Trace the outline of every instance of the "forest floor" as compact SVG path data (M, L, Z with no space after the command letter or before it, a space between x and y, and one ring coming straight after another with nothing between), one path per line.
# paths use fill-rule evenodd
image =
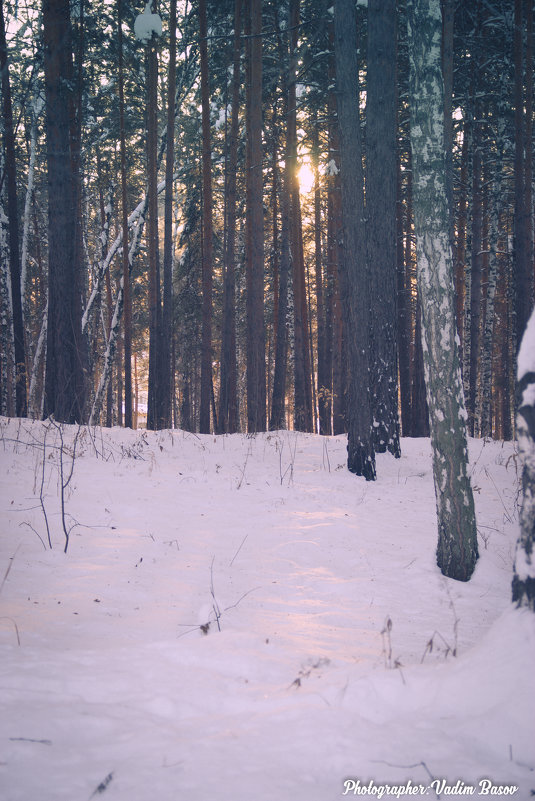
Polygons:
M510 604L513 557L518 531L519 469L513 443L470 441L471 470L478 520L480 559L470 583L446 580L435 565L436 521L429 440L402 440L402 459L378 455L376 482L369 483L346 472L346 438L278 432L253 436L200 436L188 433L90 429L0 418L0 798L7 801L208 801L332 801L345 796L453 798L510 791L518 801L526 801L535 787L535 617Z

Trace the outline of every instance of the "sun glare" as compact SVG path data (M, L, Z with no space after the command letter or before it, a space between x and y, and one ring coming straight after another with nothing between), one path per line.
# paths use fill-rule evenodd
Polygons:
M298 172L298 177L301 193L306 194L310 193L314 186L314 172L309 162L304 160Z

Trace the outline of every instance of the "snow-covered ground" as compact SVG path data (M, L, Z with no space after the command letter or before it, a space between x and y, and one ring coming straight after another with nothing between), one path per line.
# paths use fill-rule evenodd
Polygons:
M535 615L511 607L512 563L518 528L518 467L513 445L480 441L470 442L472 480L478 516L480 558L473 579L466 584L444 579L435 565L436 527L429 440L404 440L402 459L378 456L378 481L369 484L345 471L345 439L281 432L254 436L199 436L178 431L152 432L64 428L63 479L71 475L73 440L77 437L74 466L64 497L69 546L66 554L61 512L59 431L48 423L12 420L0 419L0 512L0 798L5 801L164 801L326 801L347 797L459 797L518 786L513 798L524 801L535 787ZM49 549L42 497L53 547Z

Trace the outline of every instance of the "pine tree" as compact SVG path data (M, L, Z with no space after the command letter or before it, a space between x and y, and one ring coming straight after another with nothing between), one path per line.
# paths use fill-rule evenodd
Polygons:
M26 363L24 333L23 308L21 293L21 268L19 238L19 225L17 195L17 183L13 118L11 98L10 75L7 50L3 1L0 5L0 64L3 105L3 133L5 153L5 169L7 189L7 208L9 239L9 256L11 291L12 319L14 346L16 415L22 417L27 415Z
M72 80L72 46L69 0L43 0L44 63L46 100L47 164L48 168L48 241L49 287L45 397L44 411L47 416L52 414L61 422L82 422L85 400L82 394L81 360L75 345L80 340L81 324L75 294L79 283L76 273L79 267L75 260L76 224L76 205L74 200L70 132L70 108L73 101L71 92Z
M398 404L397 326L396 291L396 98L396 17L395 0L368 0L368 54L366 128L366 201L368 274L370 278L371 327L370 332L374 447L377 452L390 451L396 458L400 456Z
M342 257L340 265L340 284L349 362L348 437L348 470L369 480L375 480L375 455L372 439L372 414L369 388L368 335L369 308L366 269L366 239L364 217L364 195L359 113L356 82L357 66L355 9L352 0L335 0L335 46L340 142L340 162L343 239Z

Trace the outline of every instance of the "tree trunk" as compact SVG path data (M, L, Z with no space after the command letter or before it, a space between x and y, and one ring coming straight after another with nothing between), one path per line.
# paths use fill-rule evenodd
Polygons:
M15 413L14 378L14 351L12 317L11 284L9 272L9 255L7 221L3 208L0 194L0 413L5 416L12 417ZM0 148L0 168L3 168L3 154Z
M476 76L473 89L474 97L474 113L472 143L473 151L472 174L472 232L471 257L470 312L470 345L468 414L468 431L473 436L477 436L479 432L479 422L476 414L479 383L479 353L482 299L483 237L483 187L481 125L479 118L481 114L480 102L477 98L478 81Z
M372 381L373 433L374 447L377 452L388 451L398 458L401 454L399 436L397 340L396 279L396 84L396 0L368 0L368 53L366 133L366 215L367 249L371 315L370 341Z
M247 96L249 128L248 132L250 161L249 166L248 220L250 251L248 262L247 291L247 405L248 432L264 431L266 427L265 337L264 320L264 232L263 207L262 94L262 0L251 0L249 7L250 15L249 73L250 79Z
M465 123L463 134L463 141L461 155L460 184L457 212L457 237L455 245L455 281L456 315L457 328L462 350L464 342L465 272L468 195L468 148L469 142L468 127ZM461 364L464 359L461 355Z
M327 350L327 370L330 378L329 393L329 420L332 416L331 432L335 434L346 433L346 393L345 389L346 367L344 355L341 304L339 281L339 268L341 257L342 222L340 176L340 143L338 119L338 104L336 88L336 65L334 53L334 22L329 22L329 58L328 75L329 87L328 100L329 128L328 133L329 141L328 184L328 240L326 308Z
M172 287L173 255L173 187L174 153L175 98L176 90L176 63L177 57L176 48L177 0L171 0L169 24L169 53L167 101L166 156L164 230L163 298L162 335L162 423L164 428L172 428L172 341L173 335L172 324L173 310Z
M157 170L158 105L158 70L157 37L153 32L147 46L147 175L148 221L147 242L149 269L149 369L148 392L147 427L150 431L162 428L161 344L161 303L159 253ZM153 0L152 11L156 14L156 2Z
M433 456L433 466L439 535L436 561L445 576L465 581L471 577L478 557L476 524L473 497L467 470L467 447L461 377L456 338L452 256L449 235L449 214L446 196L443 121L443 88L440 57L441 19L439 0L410 0L407 5L410 59L411 140L414 177L414 206L419 286L421 295L425 369Z
M480 353L481 387L479 405L480 435L484 437L493 437L493 352L496 312L496 305L495 301L499 269L499 264L503 256L499 252L499 227L503 200L502 193L503 165L506 142L505 137L506 122L504 116L497 120L496 131L496 165L493 170L489 233L487 282L484 323L482 332ZM506 113L504 108L501 113Z
M199 0L199 21L200 43L202 126L203 219L202 297L201 391L199 429L200 433L210 433L210 416L212 385L212 301L213 267L212 176L210 126L210 110L206 0Z
M526 188L526 120L524 108L524 45L523 41L524 23L522 8L522 0L515 0L514 13L514 49L515 83L514 97L515 113L515 198L514 229L515 305L517 346L520 342L533 306L533 265L530 261L530 231L532 216L531 209L526 207L528 192Z
M53 414L58 421L71 423L82 420L84 400L77 395L83 381L80 375L81 363L76 348L81 326L75 294L78 283L76 278L75 249L76 228L72 170L69 108L72 101L70 95L72 79L70 9L68 0L43 0L44 67L45 73L48 192L49 309L48 314L46 371L44 412L46 416Z
M366 268L366 239L364 215L364 200L359 111L356 81L358 73L357 64L355 7L352 0L335 0L335 49L340 139L341 188L343 233L342 259L339 267L342 303L347 339L349 371L348 428L348 470L369 480L375 480L375 456L372 439L372 414L370 401L368 351L369 310Z
M454 18L455 6L454 0L441 0L442 12L442 70L444 85L444 144L446 164L446 189L449 213L449 228L450 246L453 254L455 243L455 236L453 194L453 119L452 115L453 75Z
M398 351L401 423L403 436L410 435L411 387L410 359L411 339L410 322L411 318L410 309L410 290L406 275L404 237L404 229L403 178L403 172L401 168L401 153L398 153L397 184L397 230L396 234L397 250L397 293L398 301L397 305L398 315Z
M118 0L118 49L119 108L120 130L120 154L122 230L123 247L122 252L122 267L124 302L124 419L125 427L133 428L132 389L132 306L130 276L130 268L128 250L128 218L127 195L126 158L126 144L124 110L123 42L122 28L123 14L122 4L123 0Z
M240 91L241 21L242 0L235 0L234 23L234 40L231 119L228 164L225 178L226 184L226 234L224 273L223 324L221 347L221 369L219 411L219 429L221 433L235 433L238 427L237 372L236 345L236 311L235 304L236 288L235 265L237 199L236 186L238 150Z
M285 164L280 183L280 195L281 225L277 308L275 346L275 360L271 409L269 425L270 430L277 430L286 428L285 415L285 407L287 372L288 335L287 326L289 278L290 272L290 232L289 228L290 210L290 170L291 134L289 118L289 99L287 71L292 70L287 65L279 32L279 48L281 63L281 90L283 98L283 117L286 123Z
M520 534L516 549L512 590L512 600L520 607L526 607L535 612L535 567L534 556L535 534L535 361L535 313L533 311L524 334L518 355L517 402L518 406L517 417L517 433L518 449L522 464L522 487L523 491L520 514Z
M0 63L3 104L3 132L5 152L5 171L7 187L7 199L9 242L9 258L11 285L11 297L15 368L15 384L16 416L25 418L27 411L26 362L24 336L23 305L21 294L21 269L19 245L19 220L17 198L17 187L15 141L13 123L10 81L4 18L4 4L0 1Z
M77 46L73 85L73 91L69 105L71 153L72 199L75 222L73 301L73 318L78 321L82 319L83 305L87 292L87 271L84 261L84 238L82 205L83 201L82 148L83 78L83 66L85 39L85 0L79 0L76 11L71 7L72 17L77 20L77 28L76 32ZM87 341L79 323L74 328L76 358L78 363L76 374L76 393L81 418L86 420L86 404L89 355Z
M317 111L315 111L313 120L312 139L312 160L314 171L314 238L316 311L317 319L317 397L320 434L330 434L331 429L329 396L330 390L330 376L327 368L326 347L326 333L324 299L323 251L322 244L322 229L321 196L319 165L319 125Z

